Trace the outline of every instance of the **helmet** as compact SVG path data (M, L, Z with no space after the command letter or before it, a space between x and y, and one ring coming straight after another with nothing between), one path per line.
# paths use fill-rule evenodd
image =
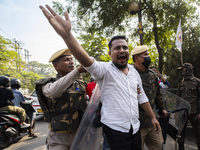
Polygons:
M17 89L21 87L21 83L19 79L12 79L11 82L11 89L13 87L17 88Z
M6 76L0 76L0 85L2 86L9 87L10 85L10 78Z

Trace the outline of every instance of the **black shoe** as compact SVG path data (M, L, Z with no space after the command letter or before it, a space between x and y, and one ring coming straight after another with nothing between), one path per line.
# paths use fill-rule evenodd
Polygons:
M184 143L178 143L179 147L179 150L184 150Z
M34 134L29 134L28 138L29 137L37 138L38 136Z
M198 146L198 150L200 150L200 146Z

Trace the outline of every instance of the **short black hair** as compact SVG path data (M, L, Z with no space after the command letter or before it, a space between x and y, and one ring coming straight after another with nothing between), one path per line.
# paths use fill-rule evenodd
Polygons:
M112 46L112 41L116 40L117 39L124 39L128 44L128 38L124 35L116 35L118 36L113 36L109 42L108 44L109 48L110 51Z

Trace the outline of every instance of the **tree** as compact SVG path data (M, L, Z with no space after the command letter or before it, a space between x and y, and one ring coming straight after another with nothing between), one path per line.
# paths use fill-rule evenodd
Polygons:
M134 41L139 42L134 38L139 35L136 27L137 21L132 19L127 10L130 0L108 0L110 1L102 0L70 0L65 8L63 5L55 1L54 2L54 9L61 14L62 14L64 10L67 10L73 14L73 17L77 17L77 21L72 23L75 31L83 31L87 33L93 33L97 32L102 36L109 36L113 34L128 34ZM158 0L143 0L142 8L144 5L148 7L143 12L144 43L149 46L154 45L158 52L159 58L159 71L162 72L163 68L163 52L167 49L172 48L171 45L172 37L175 37L175 33L180 17L183 24L188 22L192 19L198 19L198 17L194 15L196 8L194 4L199 4L194 0Z
M30 61L29 64L30 71L31 71L38 74L43 76L45 77L56 76L56 71L53 66L52 64L46 64L40 63L36 61Z
M27 88L31 91L33 91L34 87L35 87L34 82L39 79L43 77L45 76L43 74L43 76L33 72L25 72L24 69L26 64L25 63L22 59L20 55L15 51L12 50L16 48L14 43L11 40L3 38L4 37L0 36L0 76L4 76L4 75L8 76L12 79L16 78L19 79L20 79L22 88ZM20 69L20 70L18 69L19 67Z

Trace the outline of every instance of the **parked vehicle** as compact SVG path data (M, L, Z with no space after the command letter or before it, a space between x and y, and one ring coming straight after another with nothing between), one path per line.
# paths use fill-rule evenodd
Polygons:
M30 97L32 101L33 100L34 100L33 105L34 110L35 108L36 114L37 115L43 115L42 110L39 103L37 96L36 91L34 90Z
M0 149L5 147L8 146L9 142L13 140L20 135L28 132L28 127L26 128L21 128L20 125L20 120L18 116L14 114L10 114L6 111L0 111ZM25 109L26 110L26 114L29 116L32 129L34 130L35 128L36 123L35 120L35 115L36 117L35 111L31 104L21 103L20 102L21 107Z

